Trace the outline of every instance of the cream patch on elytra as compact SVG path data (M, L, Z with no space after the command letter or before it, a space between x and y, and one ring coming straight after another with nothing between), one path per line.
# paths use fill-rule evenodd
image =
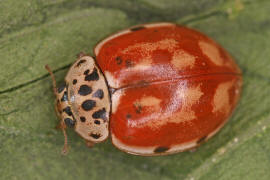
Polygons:
M115 78L111 72L107 71L105 71L104 74L108 83L110 87L117 88L121 87L120 86L119 80L116 79L118 78Z
M133 53L134 52L138 53L141 57L142 57L140 62L137 62L135 66L130 69L137 70L144 70L148 68L151 68L152 58L153 52L156 50L166 50L173 54L174 52L174 48L176 48L178 44L178 43L176 40L172 39L165 39L160 41L152 43L151 42L141 43L137 43L133 45L129 46L122 51L121 53L128 55Z
M211 61L216 65L220 66L223 65L223 60L220 55L219 49L213 44L203 41L199 41L199 45L203 53L204 54L208 57L210 61Z
M150 111L149 113L153 112L154 113L148 115L145 117L140 119L140 121L128 121L128 125L131 127L135 127L140 128L147 126L153 129L156 129L168 123L179 123L188 121L192 120L196 118L195 112L192 110L192 106L197 103L199 102L200 97L204 94L201 90L199 85L195 87L187 87L183 86L182 88L176 89L175 97L174 101L170 104L168 104L167 108L165 110L160 108L158 110ZM153 103L151 104L157 106L158 103L160 106L161 102L156 100L151 102ZM149 102L148 100L147 103Z
M176 50L178 51L174 52L171 62L177 69L181 70L190 67L188 68L192 68L194 66L196 59L196 57L182 50Z
M117 110L120 103L121 97L125 94L124 89L119 89L121 90L118 90L113 93L111 99L112 97L112 113L114 114Z
M159 110L160 109L160 105L161 101L160 99L153 96L146 96L144 97L143 97L134 103L135 105L139 105L141 108L145 108L148 112L154 112Z
M198 103L200 98L204 93L201 91L200 86L199 84L198 86L194 87L190 87L181 89L178 91L177 92L178 97L181 102L181 106L182 104L180 111L176 112L174 112L176 113L167 119L169 120L164 122L167 123L167 122L172 123L178 123L192 120L196 118L195 112L191 109L194 104Z
M227 82L219 84L216 90L213 101L212 106L213 104L213 113L222 112L226 114L228 114L231 108L229 100L230 97L229 92L230 88L233 86L234 82L232 81L228 82Z
M170 52L177 46L178 42L174 39L166 39L162 40L159 40L161 41L150 43L152 42L137 43L133 45L129 46L121 52L125 54L135 50L141 52L141 53L144 52L151 54L154 51L158 49L164 50L168 50Z

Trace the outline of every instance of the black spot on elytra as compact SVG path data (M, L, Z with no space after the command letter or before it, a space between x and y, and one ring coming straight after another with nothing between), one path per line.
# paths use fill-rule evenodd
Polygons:
M134 31L136 31L141 30L146 28L143 26L136 26L138 27L134 27L129 30Z
M100 124L100 121L99 120L95 120L94 123L98 125Z
M125 63L126 67L129 68L134 66L134 63L130 60L126 60Z
M104 93L102 89L98 89L93 95L93 97L98 97L96 98L102 99L104 97Z
M82 103L81 107L86 111L89 111L93 109L96 105L96 102L92 100L86 100Z
M85 81L97 81L99 78L99 76L96 68L95 67L93 71L90 75L89 72L89 70L87 70L84 72L85 76Z
M203 136L203 137L197 140L197 144L201 144L202 143L206 140L207 136Z
M122 62L123 61L121 57L119 56L118 55L115 59L117 64L120 65Z
M135 110L135 112L138 114L140 114L142 110L142 106L140 104L136 104L135 106L134 104Z
M80 96L85 96L90 94L92 92L92 88L87 85L81 85L79 91L78 89L78 94L82 95Z
M127 119L130 119L131 117L130 113L129 115L128 113L126 116Z
M97 139L101 137L101 135L99 134L92 133L89 135L95 139Z
M83 59L81 60L77 63L76 67L78 67L82 64L86 62L87 61Z
M72 83L73 83L74 86L77 82L77 79L74 79Z
M70 128L73 128L75 126L75 122L71 119L69 118L65 118L64 121L66 125Z
M106 109L104 108L101 109L92 114L92 117L95 119L103 119L105 122L107 120L106 115Z
M86 118L82 116L83 117L80 117L81 122L85 122L86 120Z
M165 147L161 146L159 147L157 147L154 151L154 153L161 153L165 152L169 150L169 147Z
M67 101L68 101L68 96L66 91L65 91L61 99L62 102Z
M58 87L58 90L57 88L58 93L60 93L64 90L66 85L64 84L62 84L62 85Z
M67 107L63 109L63 113L64 111L68 116L72 116L72 112L70 107L68 105Z

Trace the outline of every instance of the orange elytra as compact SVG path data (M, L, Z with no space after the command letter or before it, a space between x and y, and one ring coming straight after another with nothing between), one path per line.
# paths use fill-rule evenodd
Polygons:
M170 23L155 23L132 27L112 35L97 44L94 50L95 58L81 53L76 61L71 67L65 78L65 85L57 88L51 70L46 66L53 79L56 98L56 112L61 120L59 127L63 130L65 137L65 152L67 148L65 128L72 127L90 146L103 141L110 137L114 146L125 152L138 155L148 156L172 154L196 147L207 140L219 131L228 120L236 106L239 99L242 83L241 71L230 55L219 45L208 37L196 30Z

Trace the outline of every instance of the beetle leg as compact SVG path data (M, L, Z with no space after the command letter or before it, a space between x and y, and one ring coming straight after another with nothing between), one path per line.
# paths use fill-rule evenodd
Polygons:
M68 143L66 130L66 126L59 112L58 104L56 102L55 106L55 110L57 115L61 120L61 121L56 127L57 129L61 129L63 133L64 137L64 146L62 150L62 154L65 155L67 154L68 150ZM48 65L45 65L45 67L49 73L51 77L53 86L53 91L56 97L58 97L57 89L56 85L56 81L54 75L52 71Z
M48 65L45 65L46 70L48 71L51 77L53 86L53 91L56 97L57 97L57 92L56 81L54 75L52 71Z
M61 127L64 137L64 146L62 150L62 154L65 155L68 153L68 142L66 130L66 127L62 127ZM63 124L61 125L63 126Z

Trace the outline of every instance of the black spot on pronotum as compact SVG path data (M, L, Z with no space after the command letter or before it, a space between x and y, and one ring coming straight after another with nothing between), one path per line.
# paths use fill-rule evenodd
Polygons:
M94 113L93 113L92 117L95 119L103 119L105 122L107 120L106 115L106 110L107 109L103 108L99 110Z
M66 125L70 128L73 128L75 126L75 122L71 119L69 118L65 118L64 121Z
M157 147L154 151L154 153L161 153L165 152L169 150L169 147L165 147L161 146L159 147Z
M102 99L104 97L104 93L102 89L98 89L93 95L93 97L98 97L96 98Z
M90 71L89 69L85 71L84 74L84 75L88 75Z
M82 116L80 118L81 122L85 122L86 120L86 118Z
M74 79L72 83L73 83L74 86L77 82L77 79Z
M66 85L64 84L60 86L59 86L57 90L58 92L59 93L60 93L64 90Z
M92 88L87 85L81 85L78 91L78 95L79 94L83 96L85 96L91 93L92 92Z
M206 140L207 136L205 136L201 137L201 138L197 140L197 144L201 144L202 143Z
M101 137L101 135L99 134L92 133L89 135L95 139L97 139Z
M129 115L128 113L126 116L127 119L130 119L131 117L130 113Z
M114 59L116 60L116 64L120 65L122 62L123 61L121 57L119 56L118 56Z
M98 125L100 124L100 121L99 120L95 120L94 123Z
M91 110L96 106L96 102L92 100L85 100L82 104L81 106L83 110L84 109L86 111L90 111Z
M81 60L77 63L76 67L78 67L82 64L86 62L87 61L83 59Z
M138 27L134 27L129 30L134 31L136 31L141 30L146 28L143 26L136 26Z
M63 113L64 111L68 116L72 116L72 112L70 107L68 105L67 107L63 109Z
M89 74L89 70L88 70L84 72L85 76L85 81L97 81L99 78L99 76L96 68L94 68L93 72Z
M68 101L68 96L66 91L65 91L61 99L62 103L64 101Z

